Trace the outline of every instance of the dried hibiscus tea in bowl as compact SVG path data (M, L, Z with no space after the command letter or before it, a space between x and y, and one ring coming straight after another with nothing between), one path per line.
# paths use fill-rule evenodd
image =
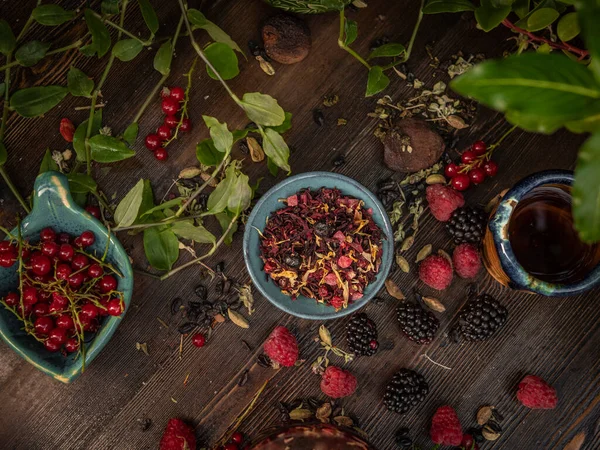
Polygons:
M324 187L316 191L305 189L283 200L286 206L272 213L260 238L260 251L265 271L282 292L295 300L300 296L308 297L333 307L337 310L345 308L351 303L362 298L367 285L374 280L380 268L382 253L382 232L373 220L371 210L365 208L362 200L344 196L339 189Z

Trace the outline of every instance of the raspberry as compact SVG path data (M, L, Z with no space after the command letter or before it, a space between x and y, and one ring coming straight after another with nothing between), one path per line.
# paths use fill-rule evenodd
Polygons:
M335 366L328 366L323 375L320 386L323 393L333 399L346 397L354 393L357 387L357 379L348 371L346 371Z
M433 288L438 290L442 290L448 287L451 283L453 276L453 270L449 261L441 255L431 255L421 262L419 269L419 277L424 283Z
M457 246L454 251L452 258L455 271L462 278L469 279L475 277L481 268L481 262L479 253L476 247L471 244L466 243Z
M278 326L273 331L264 344L264 350L267 356L274 362L282 366L287 367L294 366L298 358L299 351L296 339L286 327Z
M463 438L462 428L455 410L450 406L446 405L438 408L433 417L430 432L431 440L436 444L451 446L460 446Z
M196 450L196 440L193 428L188 425L180 419L176 418L169 419L169 421L161 439L159 450L182 450L187 449L192 450Z
M441 184L434 184L436 185L431 185L426 188L426 197L431 211L434 217L438 220L444 222L448 221L454 211L458 208L463 206L465 202L462 194L453 189L448 186Z
M520 402L525 406L531 409L553 409L556 407L558 400L556 390L541 378L533 375L528 375L520 382L517 397Z

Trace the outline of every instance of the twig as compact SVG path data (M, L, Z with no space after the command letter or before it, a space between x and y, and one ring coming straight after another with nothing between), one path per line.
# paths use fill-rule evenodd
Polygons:
M83 110L89 110L92 108L91 105L87 105L89 106L82 106L74 107L74 110L78 111ZM96 110L97 109L104 108L106 105L106 103L99 103L101 104L97 104L94 106Z
M425 353L419 356L422 358L424 358L426 359L435 365L447 370L451 370L453 369L449 367L436 362L432 359Z

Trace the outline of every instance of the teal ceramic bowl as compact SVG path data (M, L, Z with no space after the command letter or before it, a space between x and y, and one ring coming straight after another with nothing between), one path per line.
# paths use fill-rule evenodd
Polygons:
M366 304L383 286L391 267L394 251L392 227L383 207L373 193L353 179L335 173L325 172L309 172L290 177L275 186L262 196L253 209L246 224L244 236L243 251L246 266L255 286L275 306L296 317L315 320L323 320L337 318L355 312ZM258 230L263 231L268 217L274 211L284 206L279 200L294 194L305 188L316 190L322 187L339 188L344 195L363 200L366 208L372 208L374 221L380 228L384 237L382 259L379 272L375 280L367 286L361 299L350 304L347 308L337 311L333 307L319 303L315 300L300 295L295 301L283 293L267 276L263 270L263 263L260 257Z
M110 238L107 259L124 277L119 279L118 289L124 293L125 312L130 304L133 286L133 274L128 255L113 235L109 236L106 228L96 219L76 204L71 197L67 178L58 172L47 172L38 176L35 182L32 212L21 222L21 232L24 239L37 237L43 228L52 227L55 231L78 235L86 230L90 230L97 236L94 245L88 249L101 257ZM27 361L43 372L64 383L69 383L78 377L83 371L83 362L81 356L77 357L48 352L43 346L22 330L22 325L12 313L0 305L0 337L16 352ZM85 369L108 342L122 319L123 315L119 317L107 316L92 341L85 344L86 352ZM18 285L18 278L16 266L6 269L0 269L0 296L4 296L7 292L15 290ZM15 229L11 232L14 236L19 232Z

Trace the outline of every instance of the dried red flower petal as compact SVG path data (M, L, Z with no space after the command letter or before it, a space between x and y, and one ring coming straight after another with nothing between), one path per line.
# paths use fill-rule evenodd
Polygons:
M60 123L60 133L64 139L68 142L73 142L73 139L75 131L75 127L71 120L67 118L63 118Z

